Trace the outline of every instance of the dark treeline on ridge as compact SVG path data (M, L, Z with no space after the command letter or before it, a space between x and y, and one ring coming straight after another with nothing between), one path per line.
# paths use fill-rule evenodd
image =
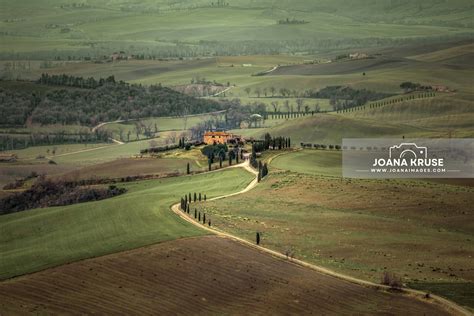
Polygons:
M112 51L123 51L130 55L138 56L142 59L153 60L163 58L189 58L217 56L262 55L289 54L304 52L308 54L317 54L325 51L355 49L360 48L392 47L415 44L420 45L445 41L464 40L470 40L474 37L469 32L462 34L447 36L433 36L422 38L382 38L378 37L362 38L329 38L325 39L311 38L278 41L268 40L226 41L203 40L193 43L175 41L175 45L153 46L153 47L136 44L132 45L118 44L112 42L96 41L89 41L90 48L82 48L73 50L18 52L0 52L0 60L93 60L100 62L108 60Z
M146 87L139 85L132 85L122 82L116 83L112 76L101 80L77 78L69 76L43 76L40 82L44 84L57 85L58 88L44 93L25 91L0 89L0 110L3 114L0 118L0 124L14 126L23 125L28 121L41 124L78 124L91 126L100 122L111 121L119 119L136 119L145 117L176 116L188 114L196 114L221 110L223 105L215 101L195 98L158 85ZM84 89L59 88L63 86L79 87Z
M350 87L346 86L329 86L318 91L313 91L308 93L309 97L315 98L328 99L330 100L330 104L332 105L334 110L349 108L363 105L370 101L373 101L383 99L394 95L385 93L371 91L366 89L354 89Z

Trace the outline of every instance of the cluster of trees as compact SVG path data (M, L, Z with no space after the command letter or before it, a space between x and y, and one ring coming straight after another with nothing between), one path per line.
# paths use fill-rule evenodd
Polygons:
M223 106L227 111L224 118L224 122L222 122L222 128L229 129L240 128L242 123L246 123L250 126L254 125L255 127L260 121L264 121L267 117L266 104L259 102L255 102L243 105L239 99L233 99L231 100L222 100L220 101Z
M330 145L322 144L302 143L304 142L300 143L300 144L302 148L310 148L319 149L326 150L324 149L335 150L341 150L341 146L339 145L328 144Z
M190 206L192 202L196 203L197 201L201 202L202 200L206 201L208 197L204 194L198 193L194 192L194 195L191 195L191 193L186 194L181 198L180 207L181 211L188 214L189 215L191 215L191 208ZM208 224L208 226L211 226L211 220L208 216L206 219L206 215L204 212L201 217L201 213L199 210L199 213L195 207L194 212L194 218L200 222L202 218L202 224Z
M22 192L8 196L0 200L0 215L12 213L40 207L59 206L91 201L99 200L119 195L125 193L126 189L117 187L112 185L107 188L101 187L85 187L79 186L76 182L56 181L48 180L42 175L30 188Z
M402 88L405 92L406 93L416 91L430 91L434 88L430 85L421 85L420 83L416 83L408 81L407 81L400 84L400 88Z
M283 137L279 136L277 137L273 137L268 133L266 133L263 140L259 140L254 142L252 148L255 152L262 152L271 148L274 150L278 149L279 150L289 148L291 148L291 138L289 137Z
M391 94L376 92L365 89L354 89L350 87L344 86L328 86L318 91L310 92L309 97L316 98L329 99L332 106L335 111L346 109L363 105L370 101L378 100L386 98L393 95Z
M208 145L204 147L201 151L208 159L208 168L210 172L212 169L212 164L216 162L216 159L219 163L219 168L222 168L224 162L227 158L229 166L231 166L235 158L236 163L239 163L239 159L242 159L241 155L242 153L238 146L231 149L228 148L226 144L215 144L213 145Z
M111 131L97 129L93 132L86 130L75 132L62 131L50 133L34 132L27 133L9 132L0 135L0 150L14 150L27 148L31 146L52 145L71 143L92 143L109 142L112 135Z
M13 91L0 89L0 109L4 114L0 119L0 125L24 125L29 118L33 123L48 124L77 124L93 126L99 122L112 121L119 119L127 120L132 119L138 119L142 117L154 117L174 115L195 114L210 112L224 109L222 104L212 100L202 99L191 97L159 85L153 85L149 87L112 82L111 78L97 81L90 81L90 85L99 85L95 88L79 90L63 89L52 90L45 93L39 93L27 91ZM57 82L63 78L70 84L81 84L82 80L76 80L68 76L44 76L53 82Z
M305 24L310 22L303 20L299 20L295 18L290 19L290 18L287 17L286 19L282 19L277 21L278 24L284 24L282 25L289 24Z
M37 81L37 83L46 85L65 86L81 88L94 89L98 87L102 86L106 84L114 84L116 83L115 79L113 75L106 78L101 78L98 80L92 77L87 78L71 76L65 74L59 75L50 75L44 72ZM124 84L123 80L120 84Z
M195 143L189 142L187 142L185 137L180 137L179 139L178 148L184 149L186 150L190 150L192 145L195 145Z

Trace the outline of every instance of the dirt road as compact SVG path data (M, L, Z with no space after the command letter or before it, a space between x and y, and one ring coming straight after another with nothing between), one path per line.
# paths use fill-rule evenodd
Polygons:
M326 275L330 276L359 285L377 290L386 292L390 291L390 287L345 275L304 261L297 259L288 259L286 255L264 247L255 244L241 238L220 230L215 227L211 227L202 224L187 214L181 211L179 203L172 205L171 210L180 217L194 225L213 233L221 237L231 239L245 245L259 250L268 253L277 258L285 260L289 260L293 263L313 270ZM444 298L431 294L429 302L451 313L458 315L471 315L471 313L459 305ZM255 187L258 183L257 179L258 173L249 165L249 161L230 167L233 168L241 167L254 174L255 178L246 188L238 192L217 197L209 200L214 200L221 199L236 195L242 194L249 191ZM427 302L426 296L426 292L410 289L403 289L403 294L397 294L411 297L414 299Z

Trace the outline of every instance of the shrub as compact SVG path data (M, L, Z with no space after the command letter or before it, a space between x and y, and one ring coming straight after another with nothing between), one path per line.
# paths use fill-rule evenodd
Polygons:
M386 271L385 270L382 276L381 284L390 286L393 289L401 289L403 285L401 279L401 278L394 274Z
M0 215L12 213L40 207L59 206L67 205L84 202L100 200L125 193L126 189L117 187L112 185L107 188L93 187L88 187L80 186L77 182L55 181L47 180L41 176L30 188L22 192L4 198L0 200Z

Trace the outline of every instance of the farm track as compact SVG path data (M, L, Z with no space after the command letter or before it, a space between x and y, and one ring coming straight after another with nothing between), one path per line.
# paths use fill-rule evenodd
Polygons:
M375 315L447 315L446 306L439 303L438 297L428 301L421 298L421 291L415 300L407 290L406 295L390 293L382 286L334 274L329 271L298 260L289 260L281 254L252 244L242 239L196 223L173 205L173 210L186 220L214 234L208 236L185 238L164 242L127 251L79 261L0 282L0 310L2 314L112 314L116 315L155 314L243 315L320 314L331 315L352 314ZM239 192L214 198L219 199L250 191L258 184L255 178L246 188ZM244 168L255 175L256 171L247 162L227 168ZM448 310L452 314L464 314L454 308Z
M377 291L389 292L391 287L356 278L343 274L297 259L293 259L289 260L285 255L276 251L257 245L246 240L213 227L206 226L195 220L189 215L180 210L180 203L172 205L171 210L185 220L197 226L221 237L228 238L255 249L271 254L273 257L285 260L303 267L311 269L325 275L333 277L365 287L373 289ZM436 295L430 294L430 303L438 306L455 315L472 315L469 311L451 301ZM254 188L258 183L257 178L258 172L251 168L248 161L245 162L231 167L231 168L242 167L257 177L244 189L238 192L209 199L209 201L221 199L245 193ZM420 301L427 302L425 297L427 293L422 291L405 288L399 295L407 296ZM283 155L283 152L278 155ZM271 161L273 157L268 160Z

